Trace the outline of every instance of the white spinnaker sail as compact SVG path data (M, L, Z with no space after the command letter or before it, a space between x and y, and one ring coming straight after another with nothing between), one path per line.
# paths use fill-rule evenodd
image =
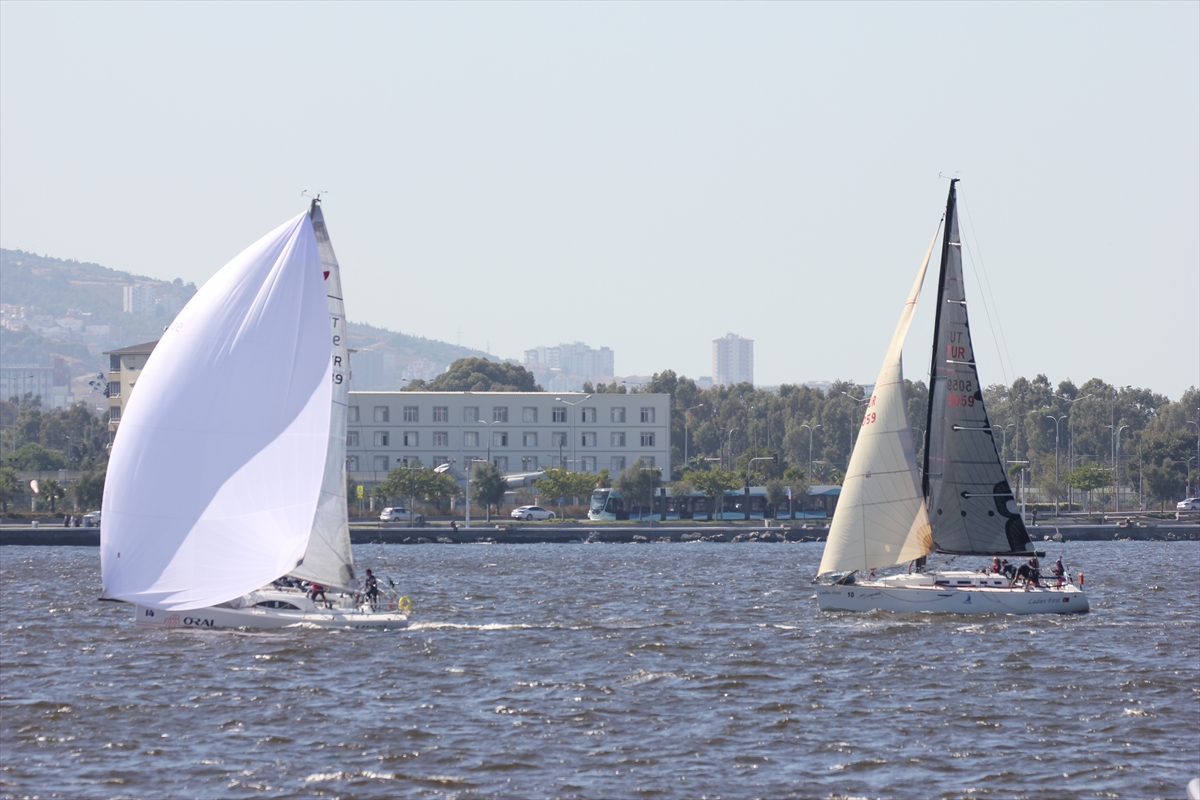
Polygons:
M849 463L819 569L819 574L868 569L902 563L927 554L932 550L930 526L917 471L912 433L906 414L902 369L902 352L937 236L935 231L896 328L862 421L862 426Z
M307 212L277 228L230 261L196 294L165 333L143 371L121 421L107 472L101 545L104 588L108 596L168 610L187 610L226 602L258 588L291 570L303 555L311 531L325 465L329 435L332 379L328 305L317 243Z
M349 371L347 339L345 328L346 320L339 268L320 206L314 202L310 214L320 254L328 299L329 327L333 351L332 362L332 411L329 424L327 452L319 502L303 563L289 574L333 588L357 589L348 524L346 489L346 448Z

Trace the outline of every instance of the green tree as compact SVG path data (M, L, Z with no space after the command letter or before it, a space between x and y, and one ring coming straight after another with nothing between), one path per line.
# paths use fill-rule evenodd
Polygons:
M712 469L689 472L683 478L713 502L712 512L714 516L721 511L721 499L726 491L736 488L741 482L733 471L720 468L712 468Z
M31 442L21 446L17 451L6 458L6 463L19 469L27 471L40 470L54 470L66 468L66 460L61 452L49 450L36 442Z
M1081 465L1067 474L1065 482L1069 485L1083 492L1088 493L1097 489L1111 485L1113 479L1111 470L1090 463Z
M66 493L65 489L54 478L43 481L40 485L39 497L50 502L50 512L55 514L57 501L65 497Z
M787 499L787 485L783 480L773 479L766 482L766 497L769 504L778 512Z
M485 507L486 520L490 521L491 506L495 505L498 512L508 488L504 475L497 467L488 462L476 463L471 479L472 499Z
M453 362L446 371L429 382L418 380L410 382L402 391L538 392L543 391L531 372L518 365L505 362L496 362L481 358L472 357L459 359Z
M15 501L23 495L23 487L15 470L9 467L0 467L0 509L4 513L8 513L8 505L10 501Z
M105 474L88 471L80 475L71 485L71 494L77 506L81 508L98 508L103 500Z
M646 465L644 461L639 459L630 466L623 470L614 482L614 489L619 492L626 501L627 507L631 504L636 504L638 508L638 519L642 520L642 506L650 504L656 491L663 481L660 469Z

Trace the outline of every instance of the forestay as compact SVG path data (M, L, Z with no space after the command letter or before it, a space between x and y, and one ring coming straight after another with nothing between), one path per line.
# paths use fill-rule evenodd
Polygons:
M898 564L928 554L932 548L928 518L916 469L916 459L903 389L902 352L937 236L936 230L901 315L863 418L859 435L848 466L819 570L820 574L873 568Z
M956 204L956 181L952 181L948 197L930 378L929 416L927 425L924 482L935 548L942 552L972 554L1026 554L1030 540L1017 509L1003 466L999 459L978 376L970 333L962 269L962 255Z
M163 609L184 610L222 603L254 590L293 569L303 556L314 522L331 432L331 352L328 305L317 241L307 212L285 223L233 259L196 294L164 334L138 380L116 436L106 480L101 550L104 589L109 596Z

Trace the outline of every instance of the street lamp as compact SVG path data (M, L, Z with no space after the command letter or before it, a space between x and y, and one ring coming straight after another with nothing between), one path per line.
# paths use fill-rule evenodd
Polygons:
M1056 437L1055 441L1056 447L1055 474L1055 485L1056 495L1055 493L1056 506L1055 517L1059 516L1060 503L1059 482L1059 425L1063 419L1067 419L1070 415L1064 415L1057 417L1046 415L1046 418L1056 422Z
M1115 469L1114 473L1115 493L1115 511L1119 513L1120 487L1119 457L1120 455L1119 443L1120 433L1124 428L1131 427L1126 423L1116 427L1113 434L1114 444L1113 448ZM1106 427L1113 428L1113 426L1107 426Z
M812 457L813 435L815 428L819 428L823 425L810 426L809 424L803 424L799 427L808 428L810 435L808 462L808 470L806 474L807 478L807 485L806 496L811 495L812 477L811 471L812 465Z
M572 412L570 423L571 447L572 463L576 463L575 442L575 414ZM581 399L574 402L567 401L559 397L554 398L556 401L572 407L572 411L574 411L573 407L589 399L592 395L588 394Z
M1008 427L1015 427L1015 423L1010 423L1004 426L993 425L991 429L1000 429L1002 433L1002 442L1001 461L1005 463L1006 453L1006 432Z
M684 469L687 470L688 458L688 412L704 407L703 403L696 406L685 409L685 448Z
M846 396L857 404L860 405L870 402L870 398L858 398L843 390L841 394ZM858 431L862 427L860 418L860 425L858 429L852 428L852 433L851 454L855 445Z
M732 449L731 445L732 435L738 429L735 427L729 430L727 440L728 442L727 449L729 469L733 470L732 455Z
M1068 418L1068 431L1069 435L1068 456L1068 466L1070 468L1074 461L1073 448L1073 422ZM1066 400L1064 401L1071 405L1082 400L1093 399L1094 393L1089 395ZM1073 506L1073 486L1069 484L1068 489L1068 512Z
M1187 424L1191 424L1197 426L1197 453L1196 457L1198 469L1200 467L1200 422L1191 420L1186 420ZM1198 478L1197 494L1200 494L1200 478ZM1196 408L1198 419L1200 419L1200 408ZM1189 467L1188 484L1190 487L1190 469Z
M474 458L465 458L466 478L466 501L465 528L470 528L471 520L471 507L470 478L474 463L491 463L486 461Z
M491 423L483 420L478 420L479 423L489 427L488 437L487 454L487 459L490 464L491 460L491 456L490 453L493 434L495 434L491 427L503 421L494 419Z

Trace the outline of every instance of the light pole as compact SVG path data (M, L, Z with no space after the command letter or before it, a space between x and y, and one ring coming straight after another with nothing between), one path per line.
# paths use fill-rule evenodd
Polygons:
M816 428L820 428L822 425L811 426L808 424L801 424L800 427L809 429L810 437L808 459L808 470L806 474L807 482L806 496L811 495L812 477L811 469L812 465L813 434Z
M846 396L857 404L860 405L870 402L870 398L858 398L843 390L841 394ZM852 428L851 455L855 446L858 432L862 425L862 421L861 418L859 428Z
M478 422L488 427L488 435L487 456L487 460L490 464L491 460L490 452L493 434L492 426L499 423L499 420L493 420L491 423L483 420L479 420Z
M684 470L687 470L688 458L688 412L704 407L703 403L696 406L685 409L685 447Z
M491 463L475 458L465 458L466 476L466 502L465 527L470 529L471 519L471 507L470 478L474 463Z
M1004 426L992 425L993 430L1000 429L1002 433L1002 444L1001 461L1004 463L1008 463L1005 461L1006 455L1006 432L1008 427L1015 427L1015 423L1010 423Z
M575 421L574 406L578 405L583 402L589 399L592 395L588 394L579 400L572 402L565 400L560 397L555 398L556 401L572 407L570 426L572 463L576 463L575 442Z
M1115 428L1113 436L1114 443L1113 447L1115 468L1114 472L1115 506L1115 511L1119 513L1120 489L1119 457L1120 455L1119 443L1120 433L1124 428L1131 427L1127 424L1123 424ZM1111 428L1112 426L1105 426Z
M1187 424L1191 424L1197 426L1197 453L1196 457L1198 469L1200 469L1200 422L1191 420L1186 420ZM1198 477L1197 494L1200 494L1200 479ZM1196 408L1198 419L1200 419L1200 408ZM1189 466L1188 485L1190 488L1190 468Z
M1073 448L1073 422L1069 417L1068 422L1069 445L1068 446L1068 465L1070 469L1074 461ZM1073 506L1073 486L1069 484L1068 489L1068 512L1070 512ZM1067 400L1065 401L1072 407L1077 401L1092 399L1095 395L1089 394L1090 395Z
M732 457L732 449L731 445L732 435L738 429L735 427L729 430L727 440L728 441L727 448L729 469L733 470Z
M1046 415L1046 418L1056 422L1056 437L1055 441L1056 447L1055 474L1055 486L1056 492L1055 496L1056 504L1056 508L1055 517L1059 516L1060 503L1059 482L1059 425L1063 419L1067 419L1069 415L1064 415L1057 417Z

